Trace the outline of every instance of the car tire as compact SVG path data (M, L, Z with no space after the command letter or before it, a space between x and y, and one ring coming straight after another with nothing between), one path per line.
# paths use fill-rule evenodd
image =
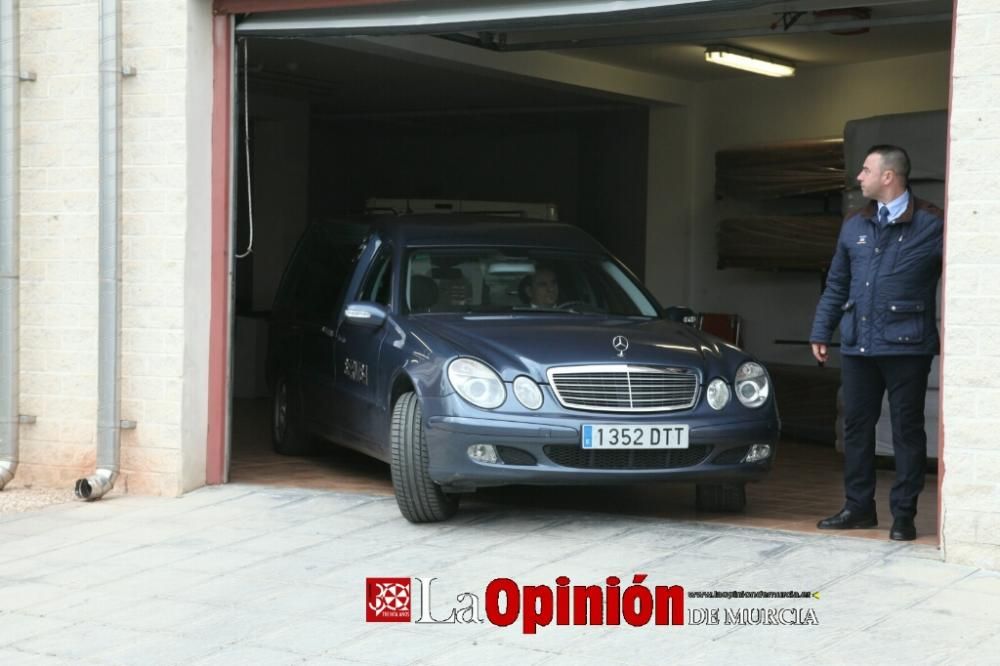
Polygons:
M431 480L428 469L429 460L427 444L422 422L421 406L415 393L407 392L400 396L393 407L390 438L391 442L391 475L397 503L403 516L412 523L442 522L455 515L459 502L459 496L445 493L440 486Z
M746 493L745 484L696 484L696 508L703 511L714 512L742 512L746 505Z
M315 440L302 427L301 406L295 398L295 392L286 377L281 376L276 383L272 400L271 420L273 449L277 454L291 456L302 456L315 452Z

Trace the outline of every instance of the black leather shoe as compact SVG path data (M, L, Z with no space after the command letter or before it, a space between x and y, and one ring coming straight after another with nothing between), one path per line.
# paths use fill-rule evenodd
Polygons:
M818 529L863 529L877 527L877 516L875 512L865 513L860 513L845 508L833 516L820 520L817 524Z
M902 541L909 541L916 539L916 532L913 517L895 517L889 536L891 540Z

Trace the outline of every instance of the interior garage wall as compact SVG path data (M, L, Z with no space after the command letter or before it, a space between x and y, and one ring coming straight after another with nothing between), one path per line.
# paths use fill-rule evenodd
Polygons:
M253 211L253 253L236 261L237 284L236 305L239 314L270 311L281 274L308 221L310 154L310 106L304 99L280 98L252 93L249 102L251 131ZM247 249L250 240L245 153L242 143L238 148L236 249L241 253ZM242 115L237 139L243 140Z
M659 107L650 110L649 130L646 259L646 283L663 306L690 304L691 274L690 248L691 234L691 207L693 202L691 157L694 153L694 139L690 131L693 113L689 107Z
M651 188L649 220L658 224L650 233L648 255L678 256L678 243L689 235L686 304L700 311L739 313L743 318L746 348L766 361L812 364L807 346L774 345L775 338L807 340L822 281L819 273L787 273L736 269L716 270L718 219L732 213L732 202L716 202L714 191L714 158L718 149L803 139L841 136L846 121L881 114L940 109L948 106L949 52L941 52L912 57L816 69L801 69L794 78L782 80L759 77L740 77L701 84L695 92L695 103L684 111L666 110L651 114L650 165L689 184L690 201L680 203L684 188L671 187L678 198L653 197ZM674 296L679 290L667 283L682 277L661 270L650 277L656 294ZM690 206L690 215L685 219L676 209ZM687 147L682 140L688 130L694 141ZM671 160L680 160L683 167L662 165ZM651 184L661 179L651 173ZM846 166L853 173L856 165Z

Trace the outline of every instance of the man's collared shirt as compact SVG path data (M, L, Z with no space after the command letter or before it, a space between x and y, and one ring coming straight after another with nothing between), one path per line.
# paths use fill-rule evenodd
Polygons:
M900 196L886 204L879 204L877 211L879 211L884 207L888 208L889 213L888 218L890 225L894 223L906 210L909 203L910 194L907 189ZM875 218L878 220L878 213Z

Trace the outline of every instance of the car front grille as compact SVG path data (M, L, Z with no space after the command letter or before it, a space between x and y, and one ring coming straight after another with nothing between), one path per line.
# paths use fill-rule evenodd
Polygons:
M551 368L547 372L551 387L560 403L566 408L613 412L652 412L681 410L691 408L698 398L699 375L693 370L682 368L625 365L595 365Z
M553 462L561 466L582 469L623 470L652 469L670 469L694 466L704 461L711 451L711 445L693 445L687 449L610 451L590 450L574 445L547 445L543 449L546 456Z

